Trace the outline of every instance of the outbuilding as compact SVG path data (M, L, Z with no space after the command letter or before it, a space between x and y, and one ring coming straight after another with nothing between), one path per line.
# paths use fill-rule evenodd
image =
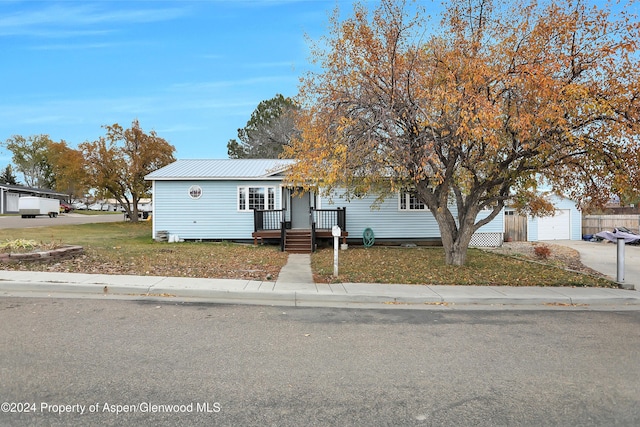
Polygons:
M540 241L565 240L581 240L582 236L582 214L575 202L565 197L551 194L548 198L555 208L555 214L552 216L536 217L530 216L521 216L513 209L506 208L505 213L505 236L508 240L521 241L529 241L533 242Z
M29 187L20 185L0 184L0 214L17 214L19 211L19 205L18 201L20 197L27 196L33 196L49 198L54 198L65 202L68 198L68 194L53 191L53 190Z

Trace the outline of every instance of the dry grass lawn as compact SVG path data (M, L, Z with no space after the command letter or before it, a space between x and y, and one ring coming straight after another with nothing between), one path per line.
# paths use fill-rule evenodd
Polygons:
M287 259L287 254L280 252L277 247L208 242L200 243L163 243L152 241L150 222L131 223L127 222L92 224L38 228L12 229L3 229L3 238L8 240L19 239L35 240L50 246L52 242L83 246L85 251L83 255L56 263L26 262L7 264L3 268L28 270L66 272L189 277L242 279L253 280L274 280Z
M241 279L252 280L275 280L280 270L286 263L288 255L279 251L278 246L255 246L247 244L193 242L177 243L163 243L152 241L150 222L131 223L119 222L38 228L4 229L1 243L15 239L33 240L49 247L57 245L82 245L85 250L84 255L54 263L34 262L9 263L0 268L11 269L64 272ZM468 264L463 267L445 266L443 248L433 247L403 248L397 247L375 247L367 249L353 246L340 253L340 277L333 278L333 249L321 249L312 256L312 266L317 282L335 282L468 285L555 286L615 286L610 281L592 276L566 271L561 267L575 268L579 261L566 255L553 257L545 264L482 250L473 249L469 251ZM552 255L561 251L552 248Z
M419 247L413 248L391 247L375 247L369 248L353 247L339 253L339 278L333 278L333 249L326 249L316 252L312 257L312 264L317 282L346 282L445 285L550 286L587 286L614 287L613 283L603 278L567 271L554 259L544 263L522 258L507 256L478 249L469 249L467 265L461 267L444 265L444 250L439 247Z

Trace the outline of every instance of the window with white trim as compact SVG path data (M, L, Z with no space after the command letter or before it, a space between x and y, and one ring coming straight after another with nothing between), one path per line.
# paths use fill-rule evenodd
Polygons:
M425 204L418 200L415 191L402 190L398 193L399 199L399 210L404 211L417 211L428 210Z
M275 209L275 187L238 187L238 210L241 211L266 210L271 210Z

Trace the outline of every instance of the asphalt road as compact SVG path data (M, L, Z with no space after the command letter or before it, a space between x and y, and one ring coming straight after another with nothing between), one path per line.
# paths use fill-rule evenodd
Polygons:
M388 425L417 426L445 426L550 425L579 426L640 425L640 372L638 368L640 312L540 311L457 312L385 310L312 309L98 300L14 299L0 298L0 391L0 425L86 425L369 426Z
M116 222L124 220L124 214L118 214L88 215L73 213L61 214L55 218L50 218L47 216L38 216L35 218L22 218L19 216L0 216L0 229L19 228L23 228L44 227L58 225L68 225L92 223L107 222Z

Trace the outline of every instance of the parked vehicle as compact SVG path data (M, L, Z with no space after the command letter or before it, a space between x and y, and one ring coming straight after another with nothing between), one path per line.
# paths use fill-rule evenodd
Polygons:
M31 196L27 196L18 198L18 204L19 212L22 218L34 218L38 215L48 215L50 218L57 217L60 210L60 201L57 199L46 198Z
M61 202L60 205L60 212L63 213L67 213L71 212L74 208L70 205L64 202Z
M71 204L74 209L81 210L87 210L87 206L85 203L81 202L75 202Z
M153 206L152 202L147 202L149 203L142 203L138 205L138 210L141 212L150 212L153 210Z

